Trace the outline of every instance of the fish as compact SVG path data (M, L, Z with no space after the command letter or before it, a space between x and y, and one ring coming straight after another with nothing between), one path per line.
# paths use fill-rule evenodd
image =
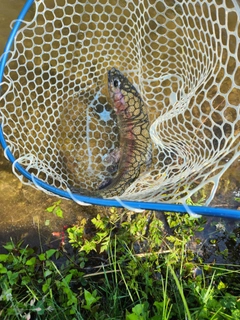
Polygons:
M117 170L113 178L109 181L102 183L97 190L90 191L82 188L70 187L71 192L84 195L103 198L109 198L122 195L127 188L136 180L140 173L143 166L149 167L151 164L152 154L150 131L150 126L147 109L139 93L133 85L119 70L113 68L108 71L108 92L112 105L117 117L117 124L119 128L120 135L119 144L119 151L113 150L113 154L112 158L117 157L114 161L118 161ZM108 157L111 158L111 153Z

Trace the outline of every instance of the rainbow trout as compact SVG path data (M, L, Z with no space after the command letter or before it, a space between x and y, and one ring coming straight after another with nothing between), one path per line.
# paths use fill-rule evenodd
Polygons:
M81 188L70 187L71 191L75 193L106 198L117 196L120 196L140 174L141 168L145 163L148 167L151 163L151 141L149 132L150 126L146 108L139 94L135 88L121 72L114 68L112 68L108 73L108 91L113 104L113 107L116 113L120 134L120 138L118 170L112 180L108 184L104 183L101 185L100 189L93 191L86 190Z

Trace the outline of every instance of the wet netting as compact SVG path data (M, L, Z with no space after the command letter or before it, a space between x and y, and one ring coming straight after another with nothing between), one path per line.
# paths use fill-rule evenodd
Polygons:
M92 190L98 189L104 179L111 174L106 157L119 146L119 135L121 131L109 96L107 74L110 69L116 68L134 85L144 102L148 112L152 150L152 164L142 169L141 174L118 196L118 200L140 201L144 203L184 203L203 188L206 195L206 206L212 201L221 176L239 155L240 91L240 11L238 2L225 0L201 0L197 1L151 0L89 0L39 0L27 2L16 24L1 61L1 139L6 155L13 163L14 172L22 182L52 193L79 200L87 200L76 194L72 195L69 186Z

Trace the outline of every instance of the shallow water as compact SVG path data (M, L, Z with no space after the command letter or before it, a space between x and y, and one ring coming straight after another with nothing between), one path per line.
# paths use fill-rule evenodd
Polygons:
M0 210L0 246L11 239L17 241L21 239L33 246L57 246L61 239L61 237L52 236L52 232L61 232L64 226L73 224L82 217L90 217L95 215L99 210L95 207L81 207L71 201L63 200L61 205L64 212L64 219L56 217L54 214L46 212L46 208L52 205L54 201L58 201L59 198L50 196L29 186L22 185L18 179L12 173L11 165L5 158L1 148L0 153L0 201L1 205ZM0 21L0 55L2 53L10 31L10 24L13 19L16 19L25 2L24 0L1 0Z
M0 237L0 246L11 238L15 240L24 239L26 243L35 246L57 246L62 239L53 235L62 231L66 225L71 225L83 217L87 218L95 215L99 212L107 213L108 209L99 207L82 207L70 201L62 200L62 208L64 212L64 218L60 219L51 213L46 212L46 208L59 198L50 196L29 186L22 185L12 172L10 163L4 157L2 149L0 152L0 201L1 205L0 214L0 224L1 228ZM228 219L222 220L219 218L212 218L207 221L208 228L202 233L198 235L201 240L201 244L197 247L193 242L193 247L202 254L205 254L207 260L212 261L216 259L223 262L222 257L216 255L217 250L222 251L228 248L233 253L223 259L233 262L238 261L238 257L234 256L233 252L238 252L240 246L238 241L240 232L239 233L238 221ZM238 193L240 198L240 162L237 160L223 176L220 183L220 186L214 199L212 205L222 207L220 206L235 208L239 205L234 199ZM10 31L9 25L13 19L16 19L25 1L21 0L1 0L0 23L0 53L2 53ZM225 227L224 231L215 226L222 221ZM234 233L236 236L234 241L228 236Z

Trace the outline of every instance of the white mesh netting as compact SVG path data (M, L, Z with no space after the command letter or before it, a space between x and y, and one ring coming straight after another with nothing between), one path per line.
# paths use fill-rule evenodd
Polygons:
M1 103L1 117L5 139L17 161L25 168L46 182L61 189L66 189L67 184L95 190L108 173L104 158L118 145L119 129L116 123L116 117L109 100L107 89L107 71L113 67L119 69L138 89L148 109L151 126L153 161L151 168L140 176L120 197L132 200L174 202L183 201L208 184L208 202L212 199L221 175L239 154L240 54L240 40L239 7L235 1L215 0L182 1L168 0L132 0L89 0L39 0L35 2L32 20L24 23L17 35L6 66ZM23 182L27 180L20 176Z

